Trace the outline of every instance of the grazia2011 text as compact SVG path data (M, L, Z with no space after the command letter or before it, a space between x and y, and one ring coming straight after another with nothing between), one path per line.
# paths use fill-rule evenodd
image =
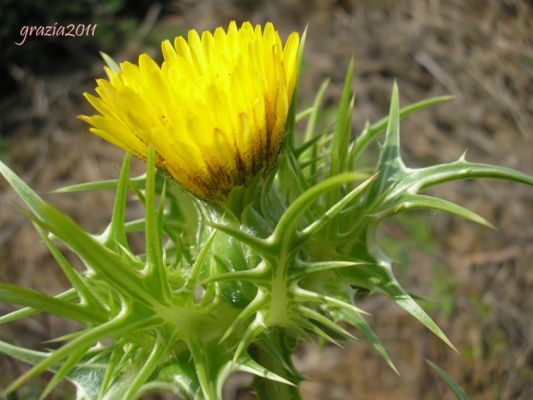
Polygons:
M20 39L14 43L19 46L21 46L26 42L28 38L33 36L38 37L70 37L93 36L95 35L97 24L77 24L59 25L56 21L53 25L43 26L30 26L26 25L22 26L19 32Z

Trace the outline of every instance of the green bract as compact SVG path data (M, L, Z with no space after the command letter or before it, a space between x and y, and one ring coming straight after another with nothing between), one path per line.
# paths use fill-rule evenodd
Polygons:
M56 373L42 394L43 398L64 378L75 383L79 399L132 399L153 391L169 391L185 399L219 399L225 379L236 370L256 375L253 385L260 399L299 399L298 384L302 379L290 360L296 345L317 336L332 342L354 338L343 322L363 334L392 368L396 369L353 298L357 290L390 298L453 348L452 343L395 278L392 264L375 237L379 223L405 210L430 209L448 212L490 227L482 217L456 204L422 193L427 188L457 179L499 178L533 185L532 177L507 168L471 163L462 156L456 162L417 169L406 167L399 152L399 119L428 106L446 101L448 97L435 98L400 109L396 84L393 89L389 117L370 125L351 140L351 119L354 100L351 91L352 64L349 68L333 130L315 134L315 125L326 84L322 86L312 107L296 115L293 101L286 140L276 169L233 191L225 205L206 203L187 193L174 182L154 169L154 152L149 153L146 176L130 178L130 157L126 154L118 180L75 185L60 191L114 190L116 194L111 223L100 236L85 232L76 222L41 199L5 165L0 163L0 171L29 208L28 215L73 287L55 297L5 283L0 284L0 301L25 307L0 318L2 324L43 312L83 323L84 330L56 339L64 344L56 350L42 353L0 342L0 351L34 366L4 390L9 394L46 369ZM362 169L361 157L368 145L380 138L385 134L376 166ZM126 197L132 194L145 206L145 218L134 221L125 220ZM82 260L86 268L82 273L77 272L57 248L61 242ZM135 254L128 244L128 233L145 232L146 252ZM294 122L308 119L303 144L299 144ZM447 381L446 373L434 366ZM450 380L453 389L463 394Z

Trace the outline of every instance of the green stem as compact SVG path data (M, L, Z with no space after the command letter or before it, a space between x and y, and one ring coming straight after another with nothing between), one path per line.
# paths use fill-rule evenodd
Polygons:
M287 278L284 273L284 267L282 271L276 270L272 280L270 313L268 318L272 326L283 326L287 320L288 299L287 295L288 289Z
M293 348L284 343L283 334L280 330L274 329L268 334L272 347L270 351L258 346L254 349L257 360L263 366L280 376L281 376L298 385L300 378L294 373L295 369L291 361L292 349ZM253 384L258 400L271 400L275 399L292 400L301 400L299 386L293 386L277 382L264 378L256 376L254 379Z

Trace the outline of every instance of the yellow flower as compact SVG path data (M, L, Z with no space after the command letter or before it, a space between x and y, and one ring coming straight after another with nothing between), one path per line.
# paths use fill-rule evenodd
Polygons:
M165 171L190 192L201 198L209 200L223 200L233 187L245 184L262 169L270 167L276 160L284 134L287 117L296 81L299 38L298 33L291 33L284 46L271 23L267 23L263 29L246 22L239 28L231 21L227 31L219 27L213 33L206 31L200 35L194 30L189 31L187 40L180 36L175 39L174 46L167 40L162 43L163 62L161 67L146 54L142 54L137 65L127 62L121 63L117 72L104 68L110 80L98 79L96 90L98 97L85 93L87 99L100 115L79 117L92 125L91 132L141 159L146 159L149 147L154 146L157 166Z

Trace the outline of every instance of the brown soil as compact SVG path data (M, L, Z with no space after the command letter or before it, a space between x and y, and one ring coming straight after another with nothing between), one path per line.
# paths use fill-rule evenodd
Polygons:
M273 21L283 34L309 26L300 98L307 104L323 79L332 78L326 101L332 106L339 97L343 77L351 55L355 56L357 105L354 117L356 133L368 118L372 122L386 113L393 80L399 83L402 105L443 93L455 95L454 101L409 117L402 125L402 150L408 165L417 166L452 161L468 149L468 160L495 163L533 173L532 101L533 87L533 4L527 1L379 1L336 0L214 1L175 1L154 24L150 14L123 51L113 54L117 59L132 59L142 50L158 55L159 50L142 43L151 34L171 37L190 28L209 29L232 20ZM295 361L310 379L302 388L305 399L450 399L454 397L423 360L427 357L447 371L475 399L533 399L533 251L533 191L529 187L494 181L456 183L437 190L439 194L479 212L498 228L494 230L483 229L456 218L441 215L421 217L420 224L431 224L436 246L426 252L409 245L410 266L400 277L410 290L443 301L429 311L461 352L455 353L402 311L381 298L366 299L361 306L373 314L370 321L398 367L401 377L392 372L365 340L340 347L308 345L299 352ZM101 62L94 58L94 64L60 73L37 74L30 68L6 62L9 73L18 85L17 91L1 99L2 129L8 148L8 162L38 193L46 193L62 185L117 176L122 153L91 135L75 115L91 112L80 95L94 87L92 80L101 74ZM0 187L0 279L54 294L68 285L25 217L17 211L15 195L2 180ZM45 196L91 231L103 229L109 217L112 201L110 192L87 195L49 195ZM43 349L43 340L74 328L54 318L45 316L0 327L0 339ZM1 385L21 373L20 365L1 357ZM402 224L391 224L385 232L401 240L406 233ZM34 398L36 389L29 387L20 398ZM54 398L66 398L65 387ZM12 309L2 304L0 311Z

